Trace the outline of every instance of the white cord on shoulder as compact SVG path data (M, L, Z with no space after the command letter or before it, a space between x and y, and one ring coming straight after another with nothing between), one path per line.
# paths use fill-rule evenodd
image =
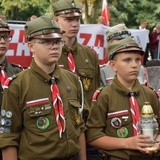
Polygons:
M82 100L81 104L81 108L79 108L79 114L83 115L82 114L82 113L84 106L84 94L82 82L81 81L79 76L78 79L80 84L81 90L81 102Z

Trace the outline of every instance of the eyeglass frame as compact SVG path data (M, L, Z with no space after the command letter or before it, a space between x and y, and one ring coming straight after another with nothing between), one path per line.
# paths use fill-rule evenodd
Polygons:
M0 35L0 40L1 42L2 37L5 42L10 42L12 40L12 36L8 35L2 35L4 36ZM8 39L8 40L7 41L7 39Z
M63 47L65 42L66 41L64 41L60 39L55 39L57 40L51 39L48 40L46 39L42 41L35 41L38 39L32 39L32 42L35 43L41 44L46 46L48 48L52 48L53 44L54 45L62 46ZM60 43L64 43L62 44L60 44ZM38 40L40 40L39 38ZM58 40L59 42L57 42ZM57 43L58 43L59 43L58 45Z

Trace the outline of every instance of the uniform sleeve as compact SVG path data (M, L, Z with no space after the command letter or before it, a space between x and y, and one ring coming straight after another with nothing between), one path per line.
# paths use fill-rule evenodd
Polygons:
M4 90L2 105L1 114L0 134L0 139L1 143L0 144L0 148L3 148L9 146L18 146L18 143L20 138L20 134L22 126L22 116L21 112L19 108L19 104L18 89L17 85L14 82L8 87L9 88Z
M104 131L104 130L106 126L107 110L107 106L108 106L107 102L107 98L104 93L104 91L101 91L98 96L97 99L92 101L91 110L87 123L87 131L86 138L87 142L92 141L98 138L102 137L106 135Z

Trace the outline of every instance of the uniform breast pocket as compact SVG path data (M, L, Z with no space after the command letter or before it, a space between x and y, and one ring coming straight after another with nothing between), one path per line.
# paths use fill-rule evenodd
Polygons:
M131 130L132 125L130 124L132 124L132 120L130 115L128 111L129 110L122 110L124 111L111 112L113 113L108 113L107 118L107 127L106 132L108 135L117 137L121 138L125 138L129 136L130 135L132 128Z
M90 87L91 89L93 79L95 72L94 74L94 70L90 69L79 69L79 73L81 78L81 80L83 84L83 86L85 91L89 91Z
M45 101L38 102L30 104L28 102L27 107L27 114L25 122L26 126L29 130L29 128L35 129L40 131L44 131L48 129L50 126L51 121L51 117L53 117L52 113L51 113L53 109L51 104L49 100L50 99L46 99Z
M82 121L81 120L81 114L83 113L80 112L81 106L79 102L75 99L69 99L69 103L71 107L69 110L70 116L72 120L72 123L76 126L80 125Z

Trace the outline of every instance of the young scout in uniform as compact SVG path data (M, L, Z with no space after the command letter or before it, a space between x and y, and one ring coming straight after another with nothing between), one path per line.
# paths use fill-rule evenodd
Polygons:
M85 142L85 138L84 134L85 128L83 120L81 118L81 105L80 99L81 91L79 82L76 76L72 73L60 68L57 62L61 54L62 47L64 42L62 40L62 33L53 20L46 16L42 16L34 20L27 22L25 26L28 42L28 46L34 57L29 68L25 70L5 83L5 88L1 113L0 142L0 148L2 148L3 160L39 160L37 159L46 160L86 160Z
M151 160L156 151L152 155L152 152L147 150L146 147L152 147L154 143L152 139L147 135L141 135L137 133L137 128L136 123L140 118L140 113L143 105L147 102L152 106L155 115L159 118L159 102L157 97L153 90L145 86L140 84L137 78L140 69L141 63L140 59L144 53L138 45L131 37L129 37L113 42L108 45L108 50L111 68L115 71L116 74L112 82L112 84L103 88L94 94L92 101L92 105L90 115L87 122L87 142L91 145L95 146L99 148L101 152L107 155L107 160ZM160 140L160 136L157 136L157 140ZM134 115L131 113L135 113Z
M132 36L130 31L129 31L125 25L126 24L121 23L121 24L116 25L112 27L109 27L106 33L107 43L110 44L115 41L117 41L123 39L127 37L131 37ZM106 63L108 64L103 65L100 69L101 84L102 86L106 86L110 84L111 84L112 81L114 77L115 73L111 68L109 64L111 62ZM147 70L147 69L142 66L141 66L139 75L137 76L139 77L137 77L141 84L148 85L148 80L147 75L148 77Z
M59 25L62 31L65 31L64 35L63 33L65 44L62 50L62 54L58 62L62 67L68 70L70 70L80 77L84 90L84 102L85 102L83 114L83 118L86 123L87 119L90 111L92 99L93 94L95 91L100 85L100 81L99 62L98 57L95 51L92 50L92 49L77 42L77 38L76 37L79 31L80 27L80 20L82 13L82 4L73 0L60 0L54 3L53 4L53 11L55 16L55 20ZM87 157L90 154L96 155L96 159L97 159L97 155L95 149L91 148L92 147L87 146ZM91 160L95 160L90 157L86 158Z
M84 93L85 103L87 107L85 108L84 109L83 117L86 122L88 116L91 105L92 98L93 94L97 88L100 84L99 63L98 57L95 51L94 51L90 48L86 46L79 44L76 37L79 31L80 27L80 20L82 13L82 4L73 0L59 0L53 4L53 11L55 16L55 20L59 25L62 31L65 31L64 35L63 33L65 44L62 50L62 54L58 62L63 67L68 70L70 70L79 76L82 82L84 90ZM72 64L69 63L71 62Z
M15 64L9 63L7 60L6 54L9 46L9 42L12 40L12 36L10 36L10 29L7 23L2 20L0 20L0 85L1 83L0 88L0 108L1 108L3 92L4 83L7 78L22 71L22 68L19 66ZM2 159L1 150L0 152L0 160Z

